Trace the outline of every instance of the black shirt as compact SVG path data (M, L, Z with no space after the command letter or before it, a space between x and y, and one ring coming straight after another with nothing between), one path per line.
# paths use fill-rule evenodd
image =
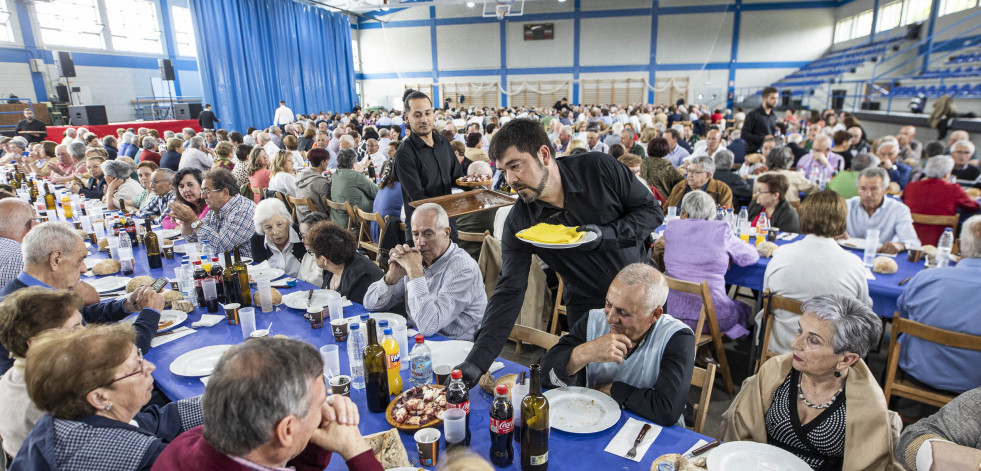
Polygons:
M763 141L767 135L773 136L776 132L776 124L777 118L772 109L768 114L761 106L747 113L741 133L741 138L746 141L746 154L759 152L762 145Z
M45 124L39 120L35 119L31 121L25 119L18 121L16 129L17 134L27 139L28 143L34 143L43 141L47 136ZM34 131L38 131L41 133L32 133ZM23 131L32 131L32 132L21 132Z
M399 147L394 157L394 168L401 187L404 203L406 228L409 232L411 219L414 208L408 203L419 200L450 194L457 178L464 176L464 171L454 154L449 141L438 133L433 132L433 146L429 146L420 138L411 132Z
M199 113L198 122L200 126L204 129L208 129L215 130L215 123L217 119L214 113L210 110L205 109Z
M609 394L619 405L661 425L670 426L676 423L684 410L694 365L695 347L694 336L691 330L686 329L677 332L668 339L664 347L657 379L653 388L638 388L622 382L613 382ZM540 361L543 385L557 387L550 382L548 372L554 370L559 379L568 384L573 385L585 386L585 367L572 378L565 370L574 348L587 342L588 315L582 317L558 343L550 349ZM650 332L654 329L650 329L641 343L650 341Z
M514 205L505 223L502 245L503 266L498 285L488 303L476 341L467 361L486 371L500 351L511 331L523 302L532 254L536 255L562 276L565 286L567 304L603 305L608 287L622 268L632 263L650 260L650 233L664 221L662 208L650 191L624 166L607 154L592 151L572 158L557 159L564 195L564 210L541 201L526 204L520 200ZM593 251L539 248L518 239L514 234L540 222L576 226L591 224L599 226L603 233L601 245Z

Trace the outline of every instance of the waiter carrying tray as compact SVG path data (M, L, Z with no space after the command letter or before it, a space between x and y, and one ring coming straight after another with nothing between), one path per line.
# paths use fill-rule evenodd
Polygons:
M503 266L499 282L488 304L473 348L465 361L459 367L469 388L473 387L499 354L518 316L524 298L532 255L536 255L562 277L565 284L565 298L569 325L573 325L590 310L604 308L606 291L619 271L634 262L650 263L651 232L663 222L663 210L651 192L623 165L607 154L596 152L556 159L549 139L538 120L512 119L495 134L490 144L489 155L504 174L507 182L521 198L513 207L505 222L502 244ZM552 249L535 246L516 237L516 233L539 223L578 226L579 231L594 233L596 239L569 249Z

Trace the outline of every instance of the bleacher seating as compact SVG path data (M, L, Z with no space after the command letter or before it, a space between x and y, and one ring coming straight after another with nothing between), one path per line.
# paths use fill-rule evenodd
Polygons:
M894 98L913 97L923 95L928 98L934 98L944 95L950 95L956 98L981 98L981 47L973 45L957 51L941 64L913 77L907 77L897 80L901 84L893 87L890 94Z
M793 94L803 93L803 89L813 88L827 83L877 58L886 53L893 43L905 40L901 37L897 37L829 53L786 76L771 85L783 89L796 89Z

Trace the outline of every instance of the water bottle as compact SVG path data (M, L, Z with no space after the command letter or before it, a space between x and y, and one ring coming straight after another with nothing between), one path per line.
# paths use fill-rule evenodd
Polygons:
M348 345L348 355L351 371L351 375L352 379L351 384L353 389L360 390L365 389L365 384L362 351L366 345L366 341L362 331L361 323L355 322L350 324L349 328Z
M725 220L730 227L731 230L734 234L736 231L736 223L734 215L734 210L731 208L727 208L726 211Z
M739 213L737 223L737 228L741 234L748 234L751 232L749 218L748 214L748 210L746 206L742 206Z
M954 238L953 232L951 228L946 228L941 236L937 245L937 252L935 260L935 267L947 267L952 249Z
M197 303L197 295L193 278L194 267L191 265L189 256L186 255L182 257L182 263L179 284L185 299L196 305Z
M433 381L432 360L431 349L424 343L424 337L421 333L415 336L415 345L410 354L411 381L414 387L429 384Z
M725 207L720 206L717 208L716 219L717 220L725 220L726 212L726 211Z

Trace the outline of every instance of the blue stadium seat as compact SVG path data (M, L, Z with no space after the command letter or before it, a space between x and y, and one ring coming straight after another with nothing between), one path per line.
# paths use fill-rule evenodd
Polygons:
M969 96L974 96L976 97L981 96L981 83L979 83L972 88L969 94Z

